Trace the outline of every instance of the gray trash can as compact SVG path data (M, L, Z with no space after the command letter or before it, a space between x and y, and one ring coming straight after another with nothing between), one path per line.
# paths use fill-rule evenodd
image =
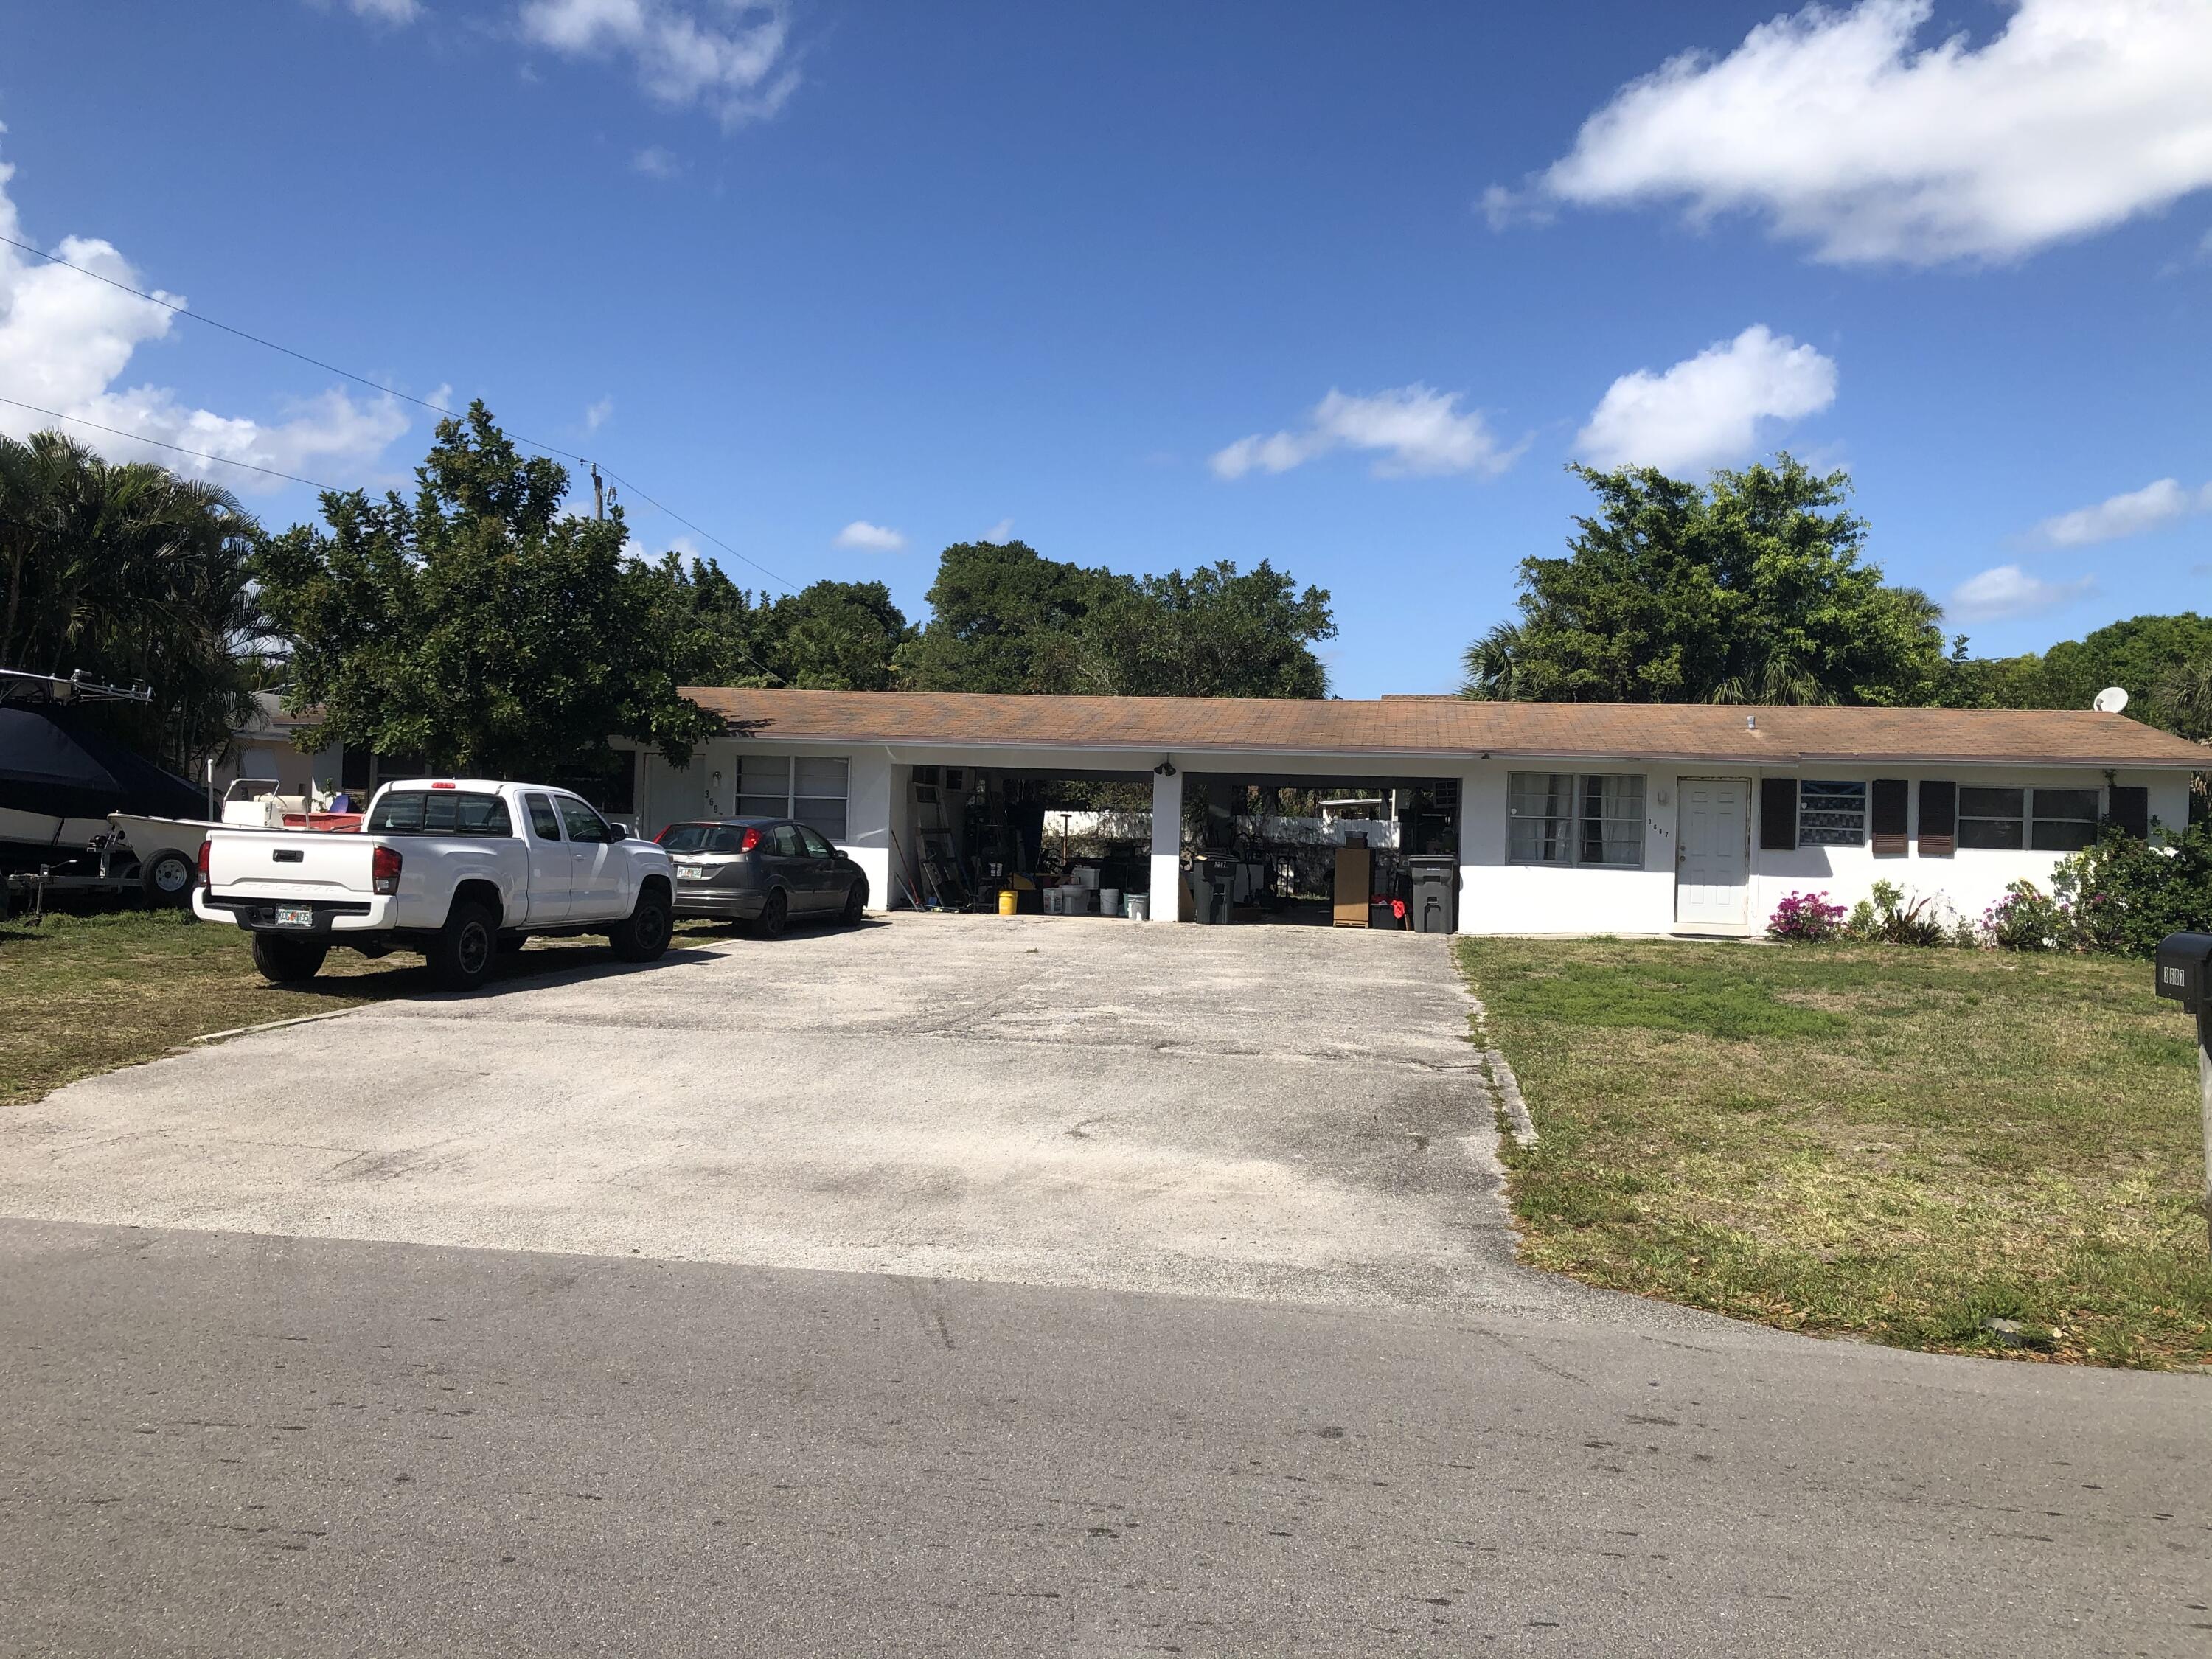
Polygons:
M1457 859L1448 855L1424 855L1409 858L1411 924L1414 931L1427 933L1449 934L1456 929Z
M1234 864L1226 854L1195 854L1193 860L1192 880L1194 921L1219 925L1230 922L1234 879Z

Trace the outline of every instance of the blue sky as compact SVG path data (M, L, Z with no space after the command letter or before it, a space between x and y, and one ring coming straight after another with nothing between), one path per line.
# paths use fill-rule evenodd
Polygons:
M1981 652L2036 647L2137 611L2206 606L2212 585L2212 9L2196 0L1874 1L1790 20L1770 4L866 6L829 0L327 0L191 7L0 5L0 117L9 234L422 398L487 400L512 430L594 456L784 579L881 578L916 616L944 543L1011 532L1053 556L1139 571L1262 557L1333 592L1341 632L1327 653L1340 694L1450 689L1465 642L1510 611L1517 561L1558 550L1586 497L1567 460L1650 460L1694 476L1779 447L1850 471L1887 573L1936 593ZM0 247L0 395L338 485L401 478L428 439L424 413ZM271 523L312 514L312 492L218 465ZM647 546L711 544L634 503ZM0 404L0 429L52 423ZM79 428L113 453L151 452Z

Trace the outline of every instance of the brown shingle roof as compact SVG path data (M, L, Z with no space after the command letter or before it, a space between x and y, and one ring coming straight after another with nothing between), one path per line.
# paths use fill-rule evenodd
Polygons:
M1374 701L1074 696L693 687L684 693L726 720L740 737L786 741L965 747L1013 746L1186 754L1226 751L1285 754L1656 758L1774 765L1861 757L1928 763L2195 768L2212 766L2212 751L2124 717L2087 711L1996 711L1903 708L1478 702L1453 698L1393 698Z

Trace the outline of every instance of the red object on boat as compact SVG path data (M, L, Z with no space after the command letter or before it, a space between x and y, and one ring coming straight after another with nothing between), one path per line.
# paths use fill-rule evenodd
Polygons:
M313 813L287 813L283 815L283 827L288 830L302 830L328 832L358 832L365 815L359 812L316 812Z

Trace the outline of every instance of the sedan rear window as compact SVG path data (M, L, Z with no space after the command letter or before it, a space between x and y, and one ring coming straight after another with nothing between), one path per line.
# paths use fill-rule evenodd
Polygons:
M725 824L681 823L669 826L659 838L659 844L670 853L709 853L734 854L742 851L745 826Z
M496 794L449 790L387 792L376 801L365 828L368 833L397 835L414 834L508 837L514 834L506 802Z

